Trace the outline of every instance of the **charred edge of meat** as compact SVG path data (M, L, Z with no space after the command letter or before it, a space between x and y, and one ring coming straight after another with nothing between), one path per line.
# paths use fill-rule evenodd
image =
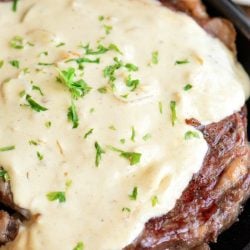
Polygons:
M203 166L199 173L196 173L174 208L167 214L161 217L151 219L146 223L143 233L125 250L133 250L152 249L156 250L175 249L191 249L197 246L207 249L206 242L215 242L220 233L234 223L242 209L242 205L250 195L250 178L249 155L249 149L246 136L246 110L244 107L241 112L236 113L219 122L204 126L194 119L187 120L187 123L192 125L201 130L209 146L209 150L204 160Z
M30 213L28 210L21 208L15 204L13 199L13 195L11 191L10 183L8 176L7 172L1 167L0 168L1 173L5 173L0 176L0 246L5 244L9 242L10 241L14 240L18 233L19 227L22 221L30 219Z

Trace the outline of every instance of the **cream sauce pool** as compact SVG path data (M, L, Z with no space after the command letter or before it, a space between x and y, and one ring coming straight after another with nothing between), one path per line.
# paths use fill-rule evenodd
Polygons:
M208 147L201 133L184 123L186 118L195 118L204 124L218 121L240 110L249 94L249 78L225 46L218 40L210 36L188 16L168 10L153 0L21 0L16 12L11 11L11 3L0 3L0 58L2 66L0 70L0 163L8 172L16 204L31 211L35 218L22 228L16 240L3 248L19 250L71 250L84 244L85 250L119 250L129 244L139 235L149 218L162 215L171 210L194 174L200 169Z

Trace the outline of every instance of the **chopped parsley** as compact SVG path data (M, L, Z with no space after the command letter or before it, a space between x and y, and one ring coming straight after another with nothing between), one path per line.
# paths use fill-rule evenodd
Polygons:
M190 84L186 84L183 89L185 90L183 91L187 91L191 89L192 89L193 86Z
M14 67L18 69L19 69L20 66L20 62L17 60L12 60L8 62Z
M30 95L26 95L26 100L29 104L30 107L37 112L45 111L49 110L47 108L42 106L35 101L34 101Z
M109 128L111 130L116 131L116 129L114 125L110 125Z
M71 180L67 180L65 184L66 188L66 192L72 185L73 181Z
M189 62L189 60L185 59L183 60L178 60L175 62L175 66L176 65L188 64Z
M107 47L103 46L105 45L99 44L97 48L98 49L92 49L88 43L86 46L83 46L86 55L98 55L103 54L109 51L114 51L122 55L123 54L120 50L117 45L113 44L111 44Z
M125 68L130 72L135 72L139 70L138 66L135 65L131 63L127 63L126 65L125 63Z
M128 152L124 151L112 146L109 146L109 148L115 152L116 152L120 153L120 157L122 157L128 160L129 161L131 166L135 165L139 163L141 158L141 153L133 152Z
M78 64L89 63L99 64L100 62L100 58L92 59L85 57L79 57L81 58L76 58L67 60L66 62L70 62L74 61Z
M4 64L4 61L2 60L0 60L0 68L2 68Z
M41 96L44 96L43 92L41 91L40 87L39 87L35 85L33 85L32 88L32 90L37 91L39 92Z
M123 144L125 144L126 141L123 137L121 140L120 138L120 143Z
M131 79L131 75L130 74L126 80L126 86L131 88L131 92L132 91L136 90L138 86L140 83L141 82L137 79Z
M144 141L149 141L147 140L151 139L152 135L151 137L151 134L148 133L144 135L143 138Z
M101 21L105 20L104 19L104 16L98 16L98 20Z
M46 128L50 128L52 124L52 122L51 121L47 121L46 123L45 121L45 126Z
M70 91L74 99L78 99L79 97L83 97L87 94L89 93L92 88L83 80L81 79L77 81L74 80L76 74L74 68L67 68L69 69L65 70L62 71L58 69L59 73L59 76L57 77L58 81L62 83L69 88Z
M10 42L10 47L16 49L23 49L24 47L23 38L20 36L16 36L12 38Z
M160 115L161 114L163 113L163 107L162 102L160 102L158 103Z
M94 129L93 128L91 129L87 132L85 133L84 138L85 139L90 135L93 133Z
M108 90L106 86L102 86L104 87L101 87L97 89L99 93L104 94L106 94Z
M75 250L84 250L84 246L83 242L78 242L77 245L72 249Z
M48 56L48 51L44 51L40 53L39 56L44 55L44 56Z
M38 142L34 140L30 140L29 143L31 145L37 146L39 143Z
M99 142L95 142L96 155L95 159L95 163L96 167L98 167L100 163L100 161L102 158L102 154L106 153L105 152L98 143Z
M134 127L132 127L131 130L131 138L130 138L132 142L135 142L135 138L136 134Z
M45 158L44 157L41 153L37 151L37 156L40 161L41 161Z
M0 148L0 152L4 152L14 150L15 148L15 146L13 145L9 146L3 147Z
M79 123L79 120L77 112L76 107L73 101L72 101L71 105L68 109L68 115L67 113L68 119L68 120L72 122L73 126L72 128L74 129L78 127Z
M109 35L113 28L112 26L108 25L103 25L103 26L105 30L106 35Z
M39 62L38 65L41 66L53 66L55 64L53 63Z
M63 42L60 43L56 45L57 48L60 47L64 46L66 44Z
M152 208L153 207L155 207L158 203L159 205L158 197L157 196L153 196L151 199Z
M0 176L4 181L5 182L10 180L10 177L7 171L1 168L0 171Z
M199 133L195 131L187 131L185 134L184 138L186 139L184 140L188 140L194 138L200 138Z
M26 93L25 90L23 90L19 92L19 97L22 97L20 98L24 97Z
M152 60L151 58L152 64L158 64L159 60L158 56L159 58L159 52L157 51L153 51L152 54Z
M13 12L16 12L17 10L17 5L19 0L13 0L12 9Z
M136 187L134 187L132 193L130 194L129 195L130 200L136 200L138 195L138 188Z
M172 126L174 126L177 120L176 107L176 102L175 101L171 101L170 103L171 117Z
M122 212L131 212L131 209L127 207L123 207L122 210Z
M56 192L50 192L46 194L48 195L46 195L48 200L50 201L54 201L58 200L60 204L61 203L62 203L66 201L66 199L65 192L58 191Z

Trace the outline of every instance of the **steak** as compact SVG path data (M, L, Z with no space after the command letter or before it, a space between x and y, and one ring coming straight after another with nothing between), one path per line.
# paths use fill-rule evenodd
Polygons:
M216 241L217 235L230 226L236 220L238 215L242 209L242 205L250 194L250 181L249 152L246 129L247 124L246 115L246 110L244 107L241 111L234 114L217 123L204 126L194 119L187 120L186 122L200 130L208 144L209 148L202 167L199 173L195 174L187 187L173 209L167 214L157 218L152 218L146 223L143 231L133 243L123 250L140 250L147 249L155 250L178 249L210 249L206 243ZM235 41L236 33L231 23L225 19L217 18L210 18L200 0L161 0L162 4L176 11L184 12L192 17L208 32L222 41L234 52L236 51L235 46ZM30 214L28 210L19 207L14 203L9 180L0 177L0 246L15 239L22 221L30 219ZM0 0L0 2L6 2L11 0Z

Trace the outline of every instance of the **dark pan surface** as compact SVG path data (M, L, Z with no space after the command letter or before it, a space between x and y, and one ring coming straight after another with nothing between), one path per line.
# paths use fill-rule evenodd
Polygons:
M246 204L242 213L239 218L239 221L234 224L231 228L227 230L219 236L217 244L211 244L211 250L250 250L250 199ZM239 60L243 65L249 74L250 76L250 41L243 37L238 31L237 43L238 57ZM213 9L207 2L209 1L204 1L208 8L208 12L213 16L222 16L222 14ZM248 120L248 136L250 142L250 120ZM249 112L249 119L250 117L250 99L247 104Z

